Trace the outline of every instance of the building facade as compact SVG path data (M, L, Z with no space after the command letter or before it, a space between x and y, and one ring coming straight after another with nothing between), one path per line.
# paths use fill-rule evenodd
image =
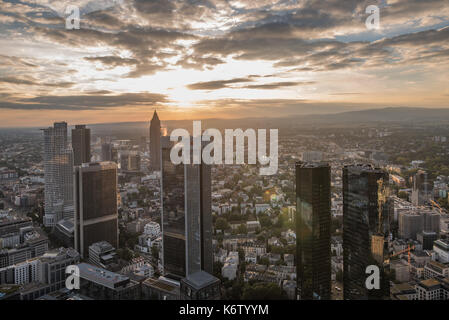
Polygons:
M330 300L331 294L331 220L330 166L328 164L306 163L296 163L296 190L297 208L296 212L297 244L297 294L299 299L306 300L322 299Z
M195 165L173 164L170 158L171 142L167 139L163 139L162 148L162 173L161 177L162 193L162 222L163 244L163 261L165 274L183 278L192 273L203 270L212 274L213 261L212 242L211 190L211 171L210 166L203 164Z
M161 123L158 116L156 111L155 111L152 119L150 125L150 144L149 148L150 152L150 166L151 170L156 171L161 170Z
M74 165L78 166L84 163L89 163L91 159L91 151L90 147L91 135L91 131L84 125L76 125L74 129L72 129L72 142Z
M355 300L374 299L389 296L389 287L382 264L374 259L381 259L385 254L384 246L379 245L389 233L389 223L390 219L387 200L384 204L379 205L379 198L384 189L380 190L380 186L386 187L389 180L388 173L368 165L353 165L343 167L343 262L344 299ZM368 290L365 284L367 277L366 270L369 265L378 265L381 270L381 288L377 290Z
M89 251L89 246L100 241L106 241L114 247L118 248L118 222L117 199L117 167L115 163L111 162L102 162L96 163L85 164L76 168L74 173L75 193L75 248L80 254L82 258L87 258Z
M45 213L43 221L45 226L50 227L55 226L57 222L63 218L69 219L73 218L73 154L72 150L68 148L67 135L67 123L61 122L59 123L54 123L54 126L43 130L44 134L44 165L45 187L45 202L44 206Z

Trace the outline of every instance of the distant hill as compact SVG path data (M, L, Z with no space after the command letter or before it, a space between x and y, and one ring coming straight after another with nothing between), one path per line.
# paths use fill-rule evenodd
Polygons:
M449 109L433 109L421 108L393 107L395 108L372 109L320 115L293 115L289 117L275 118L255 118L233 119L208 119L202 120L203 128L216 128L220 129L229 128L282 128L286 127L293 128L298 126L329 125L352 125L384 122L382 123L423 123L432 124L449 122ZM117 134L121 135L144 136L148 135L149 122L128 122L124 123L94 124L89 125L94 134L103 135L112 135ZM168 120L161 119L163 125L168 128L169 132L175 128L185 128L190 131L192 130L192 120Z
M429 125L444 124L449 123L449 108L443 109L416 108L402 107L391 107L380 109L371 109L328 114L292 115L288 117L270 118L251 118L229 119L206 119L202 120L203 128L215 128L219 129L230 128L288 128L293 130L298 127L329 126L349 126L361 124L380 123L396 123L400 124L408 123ZM130 138L136 138L148 135L149 125L149 121L143 122L127 122L117 123L87 124L94 134L102 136L119 136L124 139ZM164 120L162 117L162 125L166 127L170 133L174 128L184 128L190 131L192 130L192 120ZM20 128L22 129L0 129L9 131L18 130L22 131L31 129Z
M312 120L329 120L341 122L416 122L439 121L449 121L449 108L445 109L410 108L406 107L397 107L393 108L375 109L353 111L335 114L321 115L313 115L302 117Z

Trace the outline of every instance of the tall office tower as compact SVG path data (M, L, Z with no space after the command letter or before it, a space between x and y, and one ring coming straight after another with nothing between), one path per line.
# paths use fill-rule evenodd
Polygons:
M43 130L44 136L44 156L45 196L45 213L43 221L44 225L48 227L53 227L61 218L69 219L73 218L73 154L72 150L68 148L67 135L67 123L62 122L58 123L54 123L54 126Z
M202 271L212 274L213 270L211 200L211 167L204 164L192 164L188 165L180 164L173 164L170 158L171 144L167 136L161 141L162 147L162 173L161 177L162 191L162 221L164 274L177 278L188 277L193 274Z
M399 233L400 238L405 239L410 239L417 240L417 234L423 231L424 220L424 216L420 214L416 211L405 211L399 213L398 219Z
M81 165L83 163L89 163L91 159L91 152L90 147L91 133L89 129L84 125L76 125L74 129L72 129L72 144L74 161L74 165L77 166Z
M115 149L112 143L103 143L101 147L101 160L104 161L112 161L117 163L118 161L118 152L116 148Z
M140 163L141 159L139 153L135 151L122 151L120 154L120 167L121 171L130 172L135 172L140 171Z
M404 239L411 239L416 240L418 234L424 231L427 232L435 232L438 236L440 232L440 214L430 209L424 208L420 208L417 210L413 210L401 212L399 214L399 236Z
M389 296L389 286L386 274L387 270L379 262L387 253L385 249L386 239L388 237L390 220L388 199L385 195L385 191L388 186L389 177L387 173L370 165L355 165L343 167L343 241L344 271L343 275L344 299L354 300L373 299ZM365 271L369 265L377 265L381 270L381 288L370 290L366 289L366 280L368 276Z
M423 231L431 232L435 232L438 236L440 234L441 228L440 220L441 216L438 212L431 210L423 210L422 215L423 213Z
M83 258L87 258L89 251L89 246L100 241L106 241L116 248L118 247L118 224L117 191L117 165L112 162L100 162L98 163L85 163L80 166L75 168L74 174L75 220L75 248Z
M430 183L428 179L428 175L424 170L419 170L413 178L412 199L412 204L416 206L420 206L425 204L429 202L429 200L433 200L433 188Z
M156 111L155 111L152 119L150 125L150 166L151 170L157 171L161 170L161 124L158 116Z
M308 163L300 162L296 164L296 197L297 201L296 220L297 248L297 295L300 300L315 300L319 299L330 300L331 296L331 197L330 188L331 172L329 164L319 163Z

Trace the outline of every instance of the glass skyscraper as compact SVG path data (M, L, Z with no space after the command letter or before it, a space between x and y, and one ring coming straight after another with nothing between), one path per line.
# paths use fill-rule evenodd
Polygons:
M72 129L72 144L74 159L74 165L77 166L83 163L89 163L91 159L91 151L90 147L91 133L89 129L84 125L76 125L74 129Z
M388 186L389 180L388 173L369 165L362 164L343 167L343 255L344 259L343 286L344 299L355 300L362 300L385 297L389 295L389 287L382 261L387 252L384 248L386 243L385 239L389 234L389 227L390 221L388 200L379 203L379 198ZM381 270L381 288L369 290L366 287L366 280L368 276L365 269L370 265L378 265Z
M44 207L45 213L43 221L44 225L48 227L54 227L59 220L64 218L69 219L73 218L73 154L72 149L68 148L67 133L67 123L66 122L54 123L53 127L43 129L44 137L44 152L43 156L44 160L45 192L45 200Z
M331 296L331 207L330 185L331 175L329 164L320 163L303 163L301 162L296 164L296 194L297 204L296 217L297 251L297 295L300 300L315 300L322 299L329 300Z
M75 248L83 258L87 258L88 254L88 249L91 244L101 241L106 241L114 247L118 249L118 224L117 191L117 165L112 162L101 162L99 163L86 163L75 168L74 180L75 190Z
M165 275L180 279L200 271L212 273L213 264L212 241L211 194L211 171L210 166L203 164L192 165L178 164L173 164L170 158L170 151L173 144L169 141L169 137L165 137L161 140L162 148L162 173L161 177L162 191L162 221L163 243L163 262Z
M150 125L150 144L149 148L150 152L150 166L151 170L157 171L161 170L161 132L161 124L158 116L156 111L155 111L152 119Z

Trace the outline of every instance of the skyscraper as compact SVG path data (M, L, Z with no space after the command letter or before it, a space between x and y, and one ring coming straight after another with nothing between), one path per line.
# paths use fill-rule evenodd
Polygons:
M136 172L140 171L140 160L141 162L140 154L136 151L121 151L120 154L120 168L122 172Z
M74 129L72 129L72 143L74 162L75 167L84 163L89 163L91 159L91 153L90 146L91 134L89 129L84 125L76 125Z
M118 223L117 200L117 165L112 162L101 162L99 163L86 163L81 166L75 168L74 176L75 198L75 248L83 258L87 258L89 250L89 246L100 241L106 241L116 248L118 247Z
M161 170L161 124L158 116L156 111L155 111L152 119L150 125L150 166L151 170L157 171Z
M330 167L328 164L316 163L303 163L301 162L296 164L296 190L297 208L296 212L297 246L297 292L298 298L303 300L324 299L329 300L331 297L331 222Z
M355 300L377 298L388 295L389 288L382 265L377 262L375 258L382 260L385 253L383 244L385 244L384 238L388 236L390 219L387 201L379 202L383 194L383 188L387 188L389 179L388 173L368 165L352 165L343 168L343 241L344 271L343 275L344 299ZM377 290L367 290L366 285L366 280L368 276L365 269L370 265L378 265L381 269L381 288Z
M50 227L55 226L57 222L63 218L69 219L73 217L73 154L72 150L68 148L67 135L67 123L66 122L54 123L53 127L43 129L44 137L44 156L45 196L45 205L44 203L45 213L43 221L45 226Z
M115 149L112 143L103 143L101 147L101 157L102 161L110 161L117 162L118 160L118 154L117 149Z
M433 200L433 189L428 179L428 175L424 170L419 170L413 177L413 184L411 200L412 200L412 204L416 206L420 206L425 204L429 202L429 200Z
M163 243L163 255L164 273L175 278L183 278L200 271L213 273L212 232L211 201L211 171L210 166L203 164L193 165L173 164L170 159L170 152L172 144L168 139L162 139L162 146L162 221Z

